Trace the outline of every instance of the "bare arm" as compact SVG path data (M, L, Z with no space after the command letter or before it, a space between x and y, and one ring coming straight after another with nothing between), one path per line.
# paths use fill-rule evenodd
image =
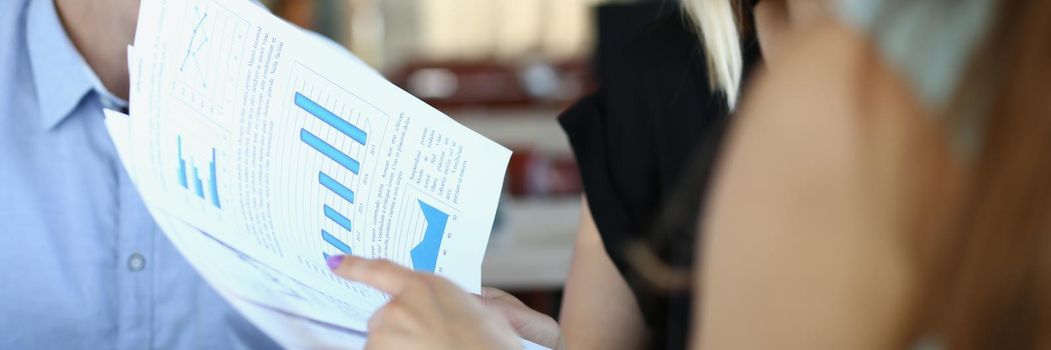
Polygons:
M586 201L582 199L581 221L562 304L560 324L543 314L531 309L509 294L494 288L483 288L481 300L488 308L501 314L512 326L521 337L549 347L561 349L630 349L643 347L647 332L639 308L631 291L607 255Z
M902 347L910 302L915 301L915 277L908 233L920 225L918 188L929 190L946 184L919 184L920 174L951 174L944 138L898 78L882 63L861 37L838 24L824 24L798 40L781 63L762 75L749 102L741 112L716 179L706 223L707 240L697 248L703 260L694 290L696 302L692 339L694 349L878 349Z
M639 307L629 287L606 253L586 200L582 198L581 223L563 299L560 320L563 336L563 341L566 349L633 349L642 348L648 335Z

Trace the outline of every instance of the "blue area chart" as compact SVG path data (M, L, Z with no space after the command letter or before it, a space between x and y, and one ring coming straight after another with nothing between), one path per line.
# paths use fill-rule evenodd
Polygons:
M423 238L410 252L413 270L434 273L441 245L449 218L448 214L428 204L422 200L417 200L426 222L426 228L424 232Z

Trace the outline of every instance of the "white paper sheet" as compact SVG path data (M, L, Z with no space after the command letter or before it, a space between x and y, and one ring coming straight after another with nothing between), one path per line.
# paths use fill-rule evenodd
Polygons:
M439 274L471 292L480 291L480 269L510 151L464 127L384 80L381 76L344 51L303 32L244 0L205 0L175 1L143 0L134 47L129 47L131 117L107 111L107 124L125 166L161 228L198 271L252 321L288 347L339 343L365 335L368 316L388 300L385 295L368 287L334 277L325 264L325 255L344 254L387 259L416 270ZM309 325L289 328L286 323L305 323ZM287 333L302 328L313 332Z

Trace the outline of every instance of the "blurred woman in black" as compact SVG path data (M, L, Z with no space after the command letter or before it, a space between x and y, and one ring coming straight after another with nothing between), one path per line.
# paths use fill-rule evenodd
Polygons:
M693 260L697 218L711 168L730 115L727 96L710 89L705 52L690 20L679 11L663 16L625 44L613 50L599 48L598 70L600 90L576 103L559 118L571 142L580 169L585 191L581 225L562 305L561 322L567 348L685 348L690 324L691 302L688 273ZM751 36L742 41L748 68L759 63L758 45ZM610 316L595 319L593 310L602 310Z

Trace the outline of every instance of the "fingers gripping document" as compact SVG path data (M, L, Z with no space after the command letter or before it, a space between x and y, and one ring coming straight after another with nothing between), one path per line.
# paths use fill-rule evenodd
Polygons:
M384 293L334 277L325 264L326 256L341 254L387 259L418 271L442 275L470 292L480 292L480 270L510 151L468 129L392 85L353 56L282 21L245 0L143 1L134 46L129 48L131 116L107 112L107 124L125 166L162 230L202 276L251 320L288 347L304 347L303 338L286 334L289 329L309 330L314 335L339 330L355 339L366 336L368 317L388 300Z

